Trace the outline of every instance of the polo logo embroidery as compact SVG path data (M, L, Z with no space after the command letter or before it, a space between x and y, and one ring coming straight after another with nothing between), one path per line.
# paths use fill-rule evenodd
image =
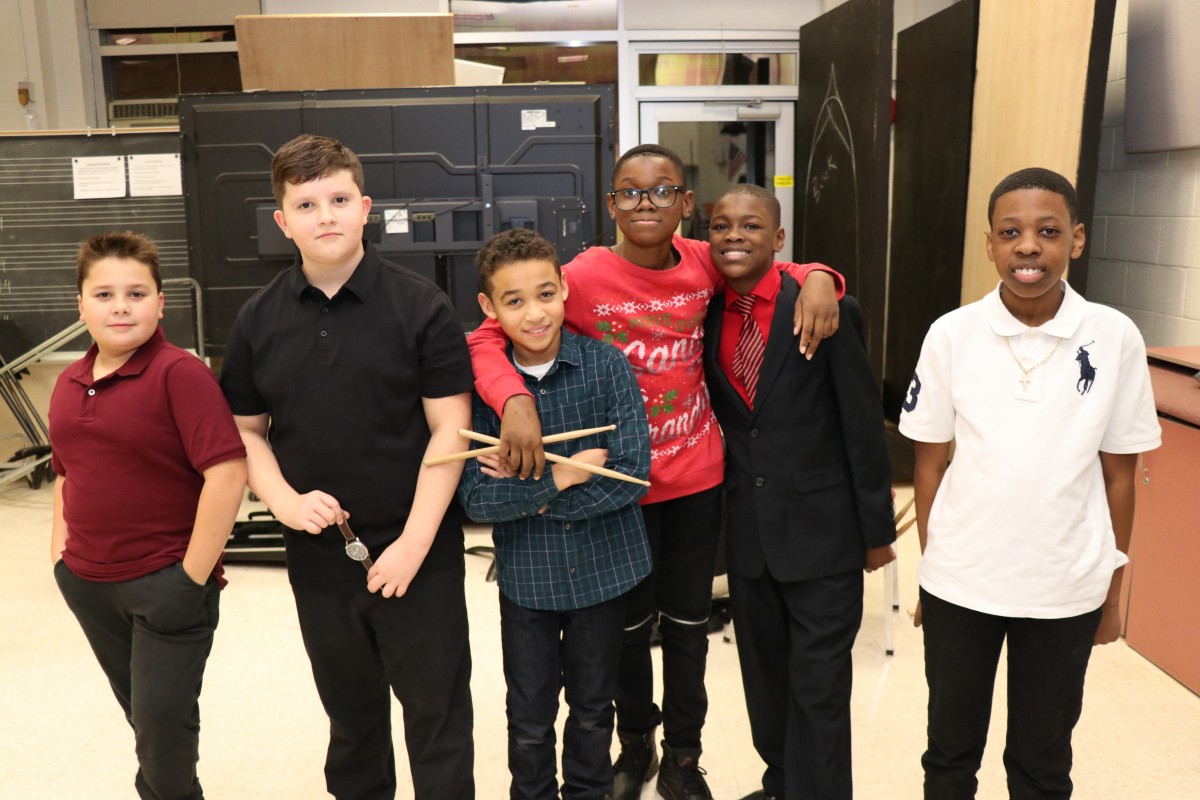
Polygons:
M1080 376L1077 382L1076 388L1079 394L1083 395L1089 392L1095 380L1097 369L1090 363L1089 353L1085 348L1094 344L1094 340L1087 344L1078 348L1076 359L1080 366Z
M921 387L921 382L917 373L914 372L906 398L902 403L902 406L905 411L911 412L916 408Z

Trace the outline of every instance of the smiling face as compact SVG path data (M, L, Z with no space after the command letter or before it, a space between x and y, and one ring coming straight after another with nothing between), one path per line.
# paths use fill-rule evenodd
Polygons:
M731 192L722 196L714 206L709 229L710 257L731 288L740 294L750 292L773 265L775 254L783 248L786 232L778 225L766 203L754 196L740 192Z
M163 315L164 295L157 290L153 274L149 266L133 259L109 257L94 261L89 267L77 299L80 315L97 345L100 357L111 365L123 363L153 335Z
M693 193L688 189L676 193L674 204L665 208L656 207L647 195L642 195L637 206L631 210L618 209L611 195L607 196L607 205L610 213L627 241L638 248L654 248L669 243L684 216L690 216L694 203ZM613 190L632 189L644 190L659 186L685 186L684 177L669 159L654 155L639 155L624 162L613 176Z
M497 321L513 344L515 358L520 365L534 366L550 362L557 356L561 339L561 328L565 313L564 302L567 297L567 286L553 263L539 258L511 262L497 268L490 276L490 292L477 295L481 308L488 317Z
M356 266L363 256L362 233L371 205L370 197L363 196L349 170L339 169L314 180L296 184L288 183L274 219L287 237L296 243L302 255L305 267L332 271Z
M1048 190L1031 188L1012 191L997 197L990 229L986 235L986 248L989 259L994 262L1003 286L1001 298L1012 315L1034 328L1053 318L1064 297L1058 285L1071 260L1081 256L1085 242L1083 223L1072 224L1068 207L1062 195Z

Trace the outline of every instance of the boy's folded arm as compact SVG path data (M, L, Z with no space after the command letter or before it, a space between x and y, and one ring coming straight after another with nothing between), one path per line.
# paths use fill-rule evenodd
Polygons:
M604 383L610 393L605 424L616 424L616 430L607 433L606 446L608 454L604 467L644 480L650 475L650 442L648 421L641 395L631 367L625 357L614 353L608 362L609 373ZM553 498L546 506L544 514L547 518L566 520L586 519L617 510L640 500L649 489L642 485L603 476L595 476L583 483L574 486Z
M466 461L458 490L458 496L469 518L475 521L493 523L533 517L558 491L549 474L540 479L494 478L483 474L479 460L472 457ZM472 430L482 434L496 437L499 431L496 416L480 399L476 399L472 419Z
M191 579L200 585L206 582L229 538L243 497L248 475L245 458L237 457L208 467L203 472L204 481L197 506L195 522L182 565L184 570Z
M269 415L265 413L251 416L233 415L245 448L249 486L286 527L315 534L336 523L339 515L348 515L333 496L321 491L316 491L300 494L293 489L283 476L277 460L267 440Z

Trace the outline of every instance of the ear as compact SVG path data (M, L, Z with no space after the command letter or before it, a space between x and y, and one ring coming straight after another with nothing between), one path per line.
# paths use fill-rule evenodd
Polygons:
M564 302L567 299L569 292L567 281L565 274L560 277L561 287L561 297Z
M362 197L363 209L363 221L365 225L369 212L372 206L372 201L370 197L365 195Z
M1072 242L1071 259L1078 259L1082 253L1086 242L1085 227L1083 223L1077 223L1072 232Z
M164 315L165 299L165 294L162 292L158 292L158 319L163 319Z
M288 229L285 216L282 210L277 209L273 215L275 222L287 238L291 239L292 237Z
M481 309L486 316L493 320L498 320L498 315L489 296L481 292L476 296Z
M695 200L694 193L690 190L686 190L683 195L683 216L686 218L690 218L694 210Z
M985 250L989 261L995 262L995 258L993 252L992 239L992 235L990 227L984 231L985 241Z
M606 192L605 196L606 204L610 217L615 219L617 209L616 209L614 197L610 194Z
M786 239L786 230L782 227L780 227L776 230L774 246L774 251L777 253L783 249Z
M84 318L83 303L82 304L83 299L80 293L77 297L77 306L79 311L79 315L81 322Z

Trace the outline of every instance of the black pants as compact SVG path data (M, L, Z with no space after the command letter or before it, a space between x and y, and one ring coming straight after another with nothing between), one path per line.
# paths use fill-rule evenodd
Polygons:
M70 610L74 613L135 734L135 747L139 768L134 781L138 796L144 800L199 800L204 797L197 775L198 745L200 722L198 701L204 671L218 621L220 590L214 577L202 586L193 582L178 563L132 581L100 582L77 577L61 560L54 567L55 578Z
M560 795L556 778L555 731L559 693L564 689L569 711L563 734L561 797L565 800L601 800L611 791L613 774L609 753L613 734L613 704L626 604L624 595L581 610L547 611L522 608L501 594L500 601L504 672L507 686L508 752L512 800L544 800Z
M778 582L767 573L757 578L728 575L738 651L754 746L767 766L763 780L764 794L789 800L849 800L852 796L851 724L850 706L853 670L851 651L861 624L863 601L863 571L858 570L806 581Z
M979 769L987 737L995 678L1001 647L1008 638L1008 719L1004 762L1010 796L1013 800L1069 798L1073 790L1070 774L1072 762L1071 733L1081 713L1085 675L1101 613L1100 609L1075 617L1059 619L1006 618L970 610L940 599L921 589L926 672L929 687L928 748L922 759L926 800L952 800L975 797Z
M393 800L397 784L391 726L391 691L402 704L405 736L415 800L468 800L474 797L473 710L469 686L471 667L462 564L455 569L418 573L402 598L385 598L365 590L347 595L305 591L293 587L301 631L320 699L330 719L330 738L325 769L327 790L338 800Z
M707 622L711 610L712 584L721 519L720 486L699 493L641 507L646 526L653 564L651 574L630 592L616 697L617 726L622 732L638 735L647 733L662 721L664 740L674 748L699 748L708 703L704 682L708 644ZM652 623L658 619L663 663L663 700L661 713L653 701L654 683L650 647Z

